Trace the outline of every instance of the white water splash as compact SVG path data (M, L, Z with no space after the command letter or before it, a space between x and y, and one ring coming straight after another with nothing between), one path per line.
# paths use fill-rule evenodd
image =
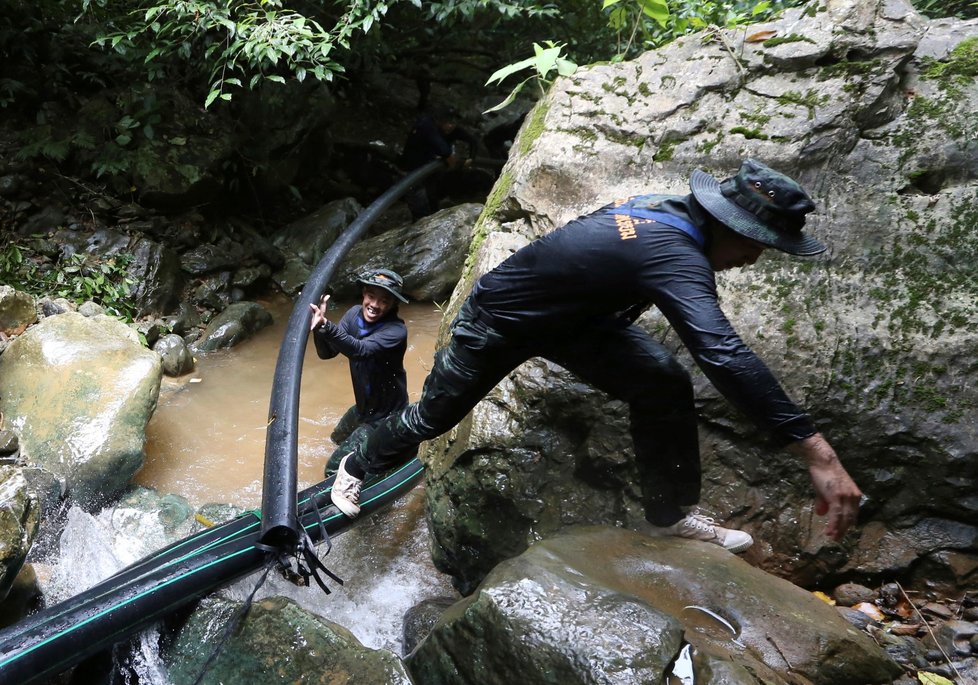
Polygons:
M448 578L434 569L429 550L422 489L417 488L389 508L370 517L335 539L332 551L326 556L321 546L320 557L328 568L345 581L343 586L324 578L333 593L327 595L314 583L309 587L296 587L273 573L257 597L283 595L291 598L308 611L324 617L347 628L367 647L388 650L398 655L402 653L402 625L405 612L425 599L457 595ZM237 585L236 594L251 592L256 581L246 579Z
M146 512L127 507L109 508L94 516L74 506L68 513L67 522L60 539L57 559L50 567L50 573L39 575L39 584L49 606L63 601L84 591L129 565L172 541L172 536L167 535L157 512ZM137 634L133 651L116 650L113 657L117 662L117 670L124 673L124 682L137 682L141 685L171 685L160 657L158 647L160 636L158 629L152 627Z

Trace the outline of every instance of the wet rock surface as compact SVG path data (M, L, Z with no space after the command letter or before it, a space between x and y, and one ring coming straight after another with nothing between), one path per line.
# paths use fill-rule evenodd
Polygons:
M390 652L365 648L346 628L301 609L292 600L282 597L271 597L254 603L242 618L239 603L214 598L206 601L182 628L166 658L174 685L233 683L297 683L331 685L337 683L369 683L373 685L410 685L411 681L399 659ZM226 629L229 625L238 627L232 633Z
M59 481L62 493L69 501L90 508L102 507L123 491L144 460L145 427L155 408L162 376L160 356L143 347L130 328L108 316L87 317L71 312L46 318L17 338L0 358L0 384L3 388L0 405L7 426L19 435L21 463L46 471Z
M661 682L669 675L685 641L693 647L692 667L739 674L729 683L794 683L799 675L809 682L827 685L889 683L902 669L867 634L852 627L831 607L804 590L757 569L715 545L668 538L653 538L620 529L586 526L535 544L521 555L497 566L472 595L449 609L407 661L417 681L427 683L632 683Z

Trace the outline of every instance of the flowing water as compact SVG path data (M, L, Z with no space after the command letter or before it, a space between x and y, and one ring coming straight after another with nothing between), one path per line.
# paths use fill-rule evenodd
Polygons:
M200 355L195 372L179 379L164 379L159 405L147 429L146 463L135 479L137 484L185 497L196 508L209 503L229 503L242 508L260 508L268 401L280 344L291 310L291 301L283 298L263 303L274 315L275 324L233 349ZM299 588L271 573L255 597L287 595L305 608L347 627L366 646L401 653L403 612L423 599L454 594L448 579L433 568L428 550L423 494L421 485L390 507L365 519L333 541L333 550L322 560L346 582L342 587L330 582L334 593L327 596L316 586ZM92 515L73 509L61 540L59 557L47 574L44 590L50 602L64 600L167 543L157 516L134 521L131 511L118 508ZM300 394L298 472L300 489L321 481L323 467L334 446L328 437L336 421L354 401L346 359L319 360L310 339L305 357ZM408 325L408 349L405 359L410 400L416 400L430 365L441 314L432 304L401 305L400 315ZM155 646L159 635L151 629L142 633L126 667L139 674L140 685L169 685ZM259 577L258 573L225 590L239 600L249 595ZM330 318L337 321L350 303L331 310Z
M291 309L291 301L283 298L263 303L272 312L275 323L239 346L201 355L194 372L178 379L164 378L159 405L147 428L146 462L136 477L137 484L184 496L197 506L212 502L229 502L248 508L260 507L267 417L272 380L282 337ZM298 473L300 489L322 480L324 464L335 447L328 437L337 421L354 402L348 364L344 356L320 361L310 338L306 351L301 382L298 436ZM416 400L430 365L441 314L432 304L410 304L399 307L408 329L408 348L405 359L410 400ZM330 309L330 318L337 322L350 303Z

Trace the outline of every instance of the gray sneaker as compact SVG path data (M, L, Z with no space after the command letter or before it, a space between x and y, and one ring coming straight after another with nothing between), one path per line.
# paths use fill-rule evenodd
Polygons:
M356 478L347 472L345 466L350 455L346 455L340 462L334 483L331 492L331 499L334 505L345 515L350 518L356 518L360 512L359 501L363 480Z
M649 526L659 535L680 537L708 542L719 545L733 553L739 553L748 549L753 543L752 537L747 533L737 530L724 528L716 524L713 518L703 516L699 514L687 514L685 518L670 526L665 527Z

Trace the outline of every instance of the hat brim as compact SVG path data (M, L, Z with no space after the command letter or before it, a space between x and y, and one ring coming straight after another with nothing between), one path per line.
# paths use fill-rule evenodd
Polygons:
M396 298L403 303L407 303L410 301L405 296L389 287L378 283L365 281L358 279L356 282L362 286L371 286L380 288L392 294Z
M770 247L798 256L812 256L823 252L828 248L816 238L802 232L791 234L774 231L749 211L729 200L721 193L719 181L712 176L696 168L690 178L690 187L694 197L714 218L738 233Z

